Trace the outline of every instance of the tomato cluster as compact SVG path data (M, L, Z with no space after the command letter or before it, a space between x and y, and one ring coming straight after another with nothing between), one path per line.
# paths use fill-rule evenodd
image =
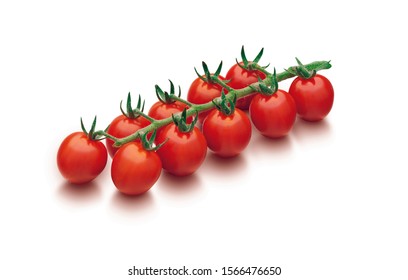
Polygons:
M108 155L112 158L111 177L114 184L119 191L127 195L139 195L145 193L155 184L163 170L176 176L187 176L197 171L206 158L208 148L215 154L221 157L233 157L239 155L249 144L252 133L252 125L263 135L269 138L278 138L286 136L293 127L297 116L308 121L319 121L326 117L333 105L334 93L332 85L328 79L303 65L298 60L299 66L285 70L293 76L297 75L287 92L278 88L278 79L276 73L270 74L265 68L258 65L262 50L253 61L248 61L242 48L242 61L232 66L224 77L220 75L222 63L215 73L211 74L203 61L204 75L198 74L198 78L193 81L188 91L187 100L180 98L181 90L175 95L174 85L170 80L170 93L166 92L156 85L157 102L150 107L148 114L143 113L144 105L140 96L136 108L132 107L130 93L127 100L126 112L121 108L122 114L113 120L106 131L95 131L96 117L89 133L81 122L83 132L75 132L63 140L57 153L57 165L62 175L71 183L80 184L89 182L97 177L106 166ZM106 137L106 146L102 141Z

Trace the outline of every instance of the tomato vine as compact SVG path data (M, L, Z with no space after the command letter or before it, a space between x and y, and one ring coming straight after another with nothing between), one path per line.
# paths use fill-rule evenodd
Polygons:
M274 79L278 82L294 77L299 71L299 66L291 66L282 72L274 74L266 70L266 67L261 66L257 63L253 62L248 62L247 66L241 66L262 71L267 77L242 89L234 89L229 86L226 81L222 80L215 74L210 74L210 77L211 81L219 85L228 91L225 97L232 101L235 98L239 99L254 93L258 91L261 92L263 87L270 87L274 85ZM107 137L114 140L114 145L118 147L135 140L139 138L146 133L152 132L160 128L173 122L173 117L169 117L161 120L152 120L151 124L126 137L120 138L113 137L104 131L96 131L95 134ZM200 112L215 108L217 103L221 102L221 97L216 98L209 102L202 104L194 104L183 99L174 94L169 96L175 100L188 104L189 106L185 113L187 117L195 115ZM323 70L330 69L331 65L330 61L315 61L308 64L302 64L302 69L307 69L308 71L317 72ZM143 116L147 116L142 111L136 108L134 112ZM180 115L183 113L179 113L176 115Z

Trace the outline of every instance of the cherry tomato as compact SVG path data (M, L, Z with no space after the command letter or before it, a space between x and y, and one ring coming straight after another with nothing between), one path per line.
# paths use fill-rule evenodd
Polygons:
M107 133L113 136L118 138L122 138L128 136L132 134L138 130L147 126L151 123L148 120L141 116L134 118L130 118L122 114L114 119L111 123L107 131ZM114 141L108 138L106 140L106 145L110 156L113 157L119 148L113 147Z
M107 151L104 145L99 141L89 139L88 135L83 132L75 132L66 137L60 145L57 155L57 163L59 170L63 177L67 179L70 182L76 184L81 184L89 182L96 178L101 173L105 167L107 162Z
M182 112L185 108L188 108L188 106L182 102L176 101L172 103L165 103L161 101L157 101L157 102L153 104L148 113L149 116L153 118L158 120L163 119L170 117L174 114Z
M318 121L324 119L329 113L333 105L334 97L334 91L332 85L328 79L320 74L316 74L313 78L305 79L298 77L292 82L289 91L295 101L298 115L303 119L309 121Z
M208 147L216 154L222 157L230 157L235 156L242 152L247 146L251 138L251 122L245 113L241 110L236 108L232 114L226 115L218 110L213 110L204 121L202 128L203 133L206 139Z
M282 90L278 90L277 92L271 95L256 94L253 99L250 106L249 111L251 119L255 127L259 130L262 135L273 138L283 137L289 133L293 126L296 118L296 105L291 95Z
M201 78L197 77L192 83L188 91L187 98L188 101L195 104L203 104L209 102L214 99L221 96L222 87L220 85L213 83L204 82ZM199 122L202 123L211 110L203 112L200 112L199 117ZM225 78L221 76L217 76L222 80L225 80ZM224 90L226 95L227 92Z
M158 135L156 139L156 143L161 143L165 142L163 146L158 149L157 152L163 164L163 168L170 173L179 176L185 176L194 173L201 165L206 157L207 149L207 144L205 138L200 130L195 126L191 132L181 132L177 126L173 123L164 128Z
M258 77L262 79L266 78L265 74L257 70L246 70L242 68L237 64L234 64L229 70L226 75L226 80L230 80L228 85L235 89L240 89L244 88L253 83L258 82ZM244 97L237 100L236 107L244 110L248 110L252 99L255 95L249 95ZM240 62L240 65L243 65L243 62Z
M119 191L128 195L139 195L148 191L157 181L161 173L162 166L159 156L153 151L149 151L145 150L140 142L131 142L126 144L118 150L113 158L111 168L111 176L114 184Z

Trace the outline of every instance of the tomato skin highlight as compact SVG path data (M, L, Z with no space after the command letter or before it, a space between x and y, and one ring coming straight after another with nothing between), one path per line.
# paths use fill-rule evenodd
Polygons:
M262 79L266 78L265 74L257 70L248 70L241 68L238 64L234 64L229 70L226 75L226 80L230 80L228 85L235 89L241 89L246 87L253 83L258 82L258 77ZM248 110L251 102L255 94L249 95L244 97L237 100L236 107L243 110ZM240 62L240 65L243 65L243 62Z
M93 180L102 172L106 165L107 161L107 151L105 146L99 141L92 140L88 138L88 135L83 132L74 132L64 139L59 148L57 155L57 162L58 168L63 177L73 184L82 184L87 183Z
M158 135L155 142L158 144L162 143L168 139L163 146L158 149L157 152L162 162L163 168L168 172L174 175L181 176L189 175L195 172L201 165L206 157L207 149L207 144L204 136L200 130L196 127L190 132L181 132L174 123L172 123L164 128Z
M214 99L221 96L222 87L218 84L205 82L198 77L192 82L188 91L187 98L188 101L195 104L203 104L209 102ZM201 112L199 114L199 122L202 123L211 110L207 111ZM221 76L217 76L222 80L225 80L225 78ZM227 94L227 90L224 90L224 93Z
M148 151L143 148L141 142L130 142L121 147L116 153L112 160L111 171L111 176L114 184L121 193L128 195L139 195L148 191L157 181L160 177L162 166L159 156L153 151Z
M107 133L113 136L118 138L122 138L130 135L136 132L136 131L149 125L150 123L148 120L141 116L134 118L130 118L124 115L120 115L114 119L111 123L107 131ZM106 144L109 155L113 158L115 154L119 148L113 147L114 141L106 137ZM140 140L135 140L138 141Z
M296 119L296 105L291 95L282 90L278 90L277 92L269 96L261 94L255 95L252 101L249 109L251 120L258 131L264 136L272 138L277 138L285 136L289 133L293 126Z
M332 85L328 79L320 74L316 74L313 78L305 79L298 77L292 82L289 91L289 92L295 100L298 116L307 121L319 121L323 119L328 115L332 108L334 100L334 90Z
M208 148L213 151L217 155L223 157L232 157L238 155L246 148L250 141L251 137L251 122L245 113L241 110L236 108L234 112L230 115L226 115L218 110L214 110L208 115L203 124L202 130L207 142Z

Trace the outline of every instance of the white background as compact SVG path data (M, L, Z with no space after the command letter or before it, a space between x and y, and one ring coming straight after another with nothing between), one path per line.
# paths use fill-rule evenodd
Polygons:
M200 279L235 279L221 276L220 271L223 266L281 266L282 274L279 279L407 279L408 248L407 157L407 70L406 15L401 1L342 1L335 3L328 1L224 1L66 1L2 1L0 5L1 178L0 199L0 279L144 279L127 276L127 268L152 266L156 268L179 267L219 269L216 277L194 277ZM263 64L271 63L279 72L295 63L295 56L307 63L317 60L331 60L333 68L321 73L331 80L335 89L335 102L332 112L324 122L314 124L298 121L290 135L282 140L268 140L254 131L249 148L239 157L232 160L220 160L210 154L197 173L187 178L174 178L164 173L148 194L137 198L127 198L119 195L110 179L110 160L103 174L87 187L77 188L66 184L58 172L55 159L58 147L65 136L80 129L79 118L90 124L94 116L98 115L98 128L103 129L119 114L119 103L130 92L135 96L141 93L148 107L155 102L154 84L167 88L169 78L181 86L184 96L195 75L193 68L201 69L202 59L214 70L222 59L224 63L223 75L239 56L243 44L250 60L264 47ZM237 279L268 279L268 277L241 277ZM291 81L281 83L281 89L287 89Z

